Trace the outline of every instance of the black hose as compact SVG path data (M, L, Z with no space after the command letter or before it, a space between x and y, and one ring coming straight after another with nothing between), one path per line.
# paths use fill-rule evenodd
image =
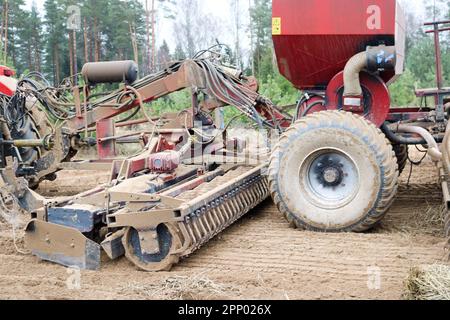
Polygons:
M321 105L323 106L324 104L324 100L320 101L317 101L311 104L307 107L308 108L304 110L301 115L300 118L302 118L309 114L310 111L315 107Z
M388 124L384 123L381 127L382 131L391 142L391 143L399 145L427 145L427 143L425 139L421 138L408 138L397 134L389 128ZM442 143L444 138L443 136L438 136L434 135L433 137L437 143Z
M116 122L118 124L126 122L130 120L136 116L141 110L141 107L138 107L132 114L124 119L121 120Z

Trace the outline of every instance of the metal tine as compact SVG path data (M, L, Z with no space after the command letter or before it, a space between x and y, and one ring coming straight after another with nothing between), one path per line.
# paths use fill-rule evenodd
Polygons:
M258 201L261 201L262 200L264 195L262 190L261 187L261 182L259 179L255 185L255 191L257 195L258 199Z
M226 220L223 214L221 207L220 201L218 200L216 200L216 205L217 205L215 210L216 210L217 215L220 221L220 228L226 221Z
M214 230L211 226L208 215L206 209L207 208L202 208L201 211L201 218L207 230L207 235L208 237L212 234Z
M242 211L240 209L235 202L235 196L233 195L231 195L229 199L230 206L233 208L234 216L240 215L238 214Z
M221 227L223 230L223 228L227 223L229 219L228 217L228 213L225 207L225 205L223 202L220 207L219 207L221 215L223 219L223 223L222 223Z
M256 202L258 201L258 195L256 189L256 182L253 182L249 188L249 194L251 198L252 202L252 207L256 206Z
M198 242L198 241L195 234L194 233L191 219L189 217L189 221L186 224L186 228L188 231L191 237L192 241L192 245L196 245L194 244Z
M207 205L207 206L205 209L205 215L206 215L209 222L210 227L212 231L215 231L217 228L217 224L213 214L213 209L211 205Z
M231 200L234 205L235 209L240 212L242 209L242 207L240 201L238 197L239 191L235 190L233 190L232 195L232 200Z
M196 235L198 240L197 242L200 242L203 237L201 232L199 228L197 219L194 216L192 219L193 230Z
M195 216L197 223L198 221L199 229L202 233L202 238L203 238L209 234L209 231L208 231L206 226L205 226L203 218L200 210L197 210Z
M242 190L239 190L236 196L236 199L240 208L240 210L241 212L245 210L246 205L243 198L242 194Z
M258 201L258 196L256 192L256 181L252 181L252 182L249 187L248 192L249 195L252 201L252 207L254 207L255 206L257 201Z
M227 209L226 211L225 201L224 197L220 197L220 201L221 205L220 206L222 214L224 218L224 224L226 224L230 218Z
M214 218L215 224L215 228L216 230L220 227L222 223L219 215L217 211L217 207L215 207L211 209L211 213L213 218Z
M239 215L239 211L235 209L235 208L232 203L230 199L227 204L227 208L228 207L230 211L231 217L229 221L229 224L231 224L235 222L237 216Z
M262 180L259 180L256 186L257 190L258 190L259 198L262 199L264 198L265 192L263 189L263 184Z
M229 202L229 201L227 197L227 201L224 202L225 209L227 213L228 218L227 222L228 222L233 219L235 215L235 211Z
M260 192L258 188L258 185L259 181L255 178L254 182L253 182L251 190L252 190L252 194L253 194L257 202L260 198Z
M247 189L243 189L241 193L243 200L244 198L245 207L244 211L248 211L251 205L251 201L248 196L247 193Z
M223 207L226 214L227 219L226 224L230 223L229 222L233 217L233 209L230 205L229 201L230 201L228 194L227 194L223 196L224 201L223 202Z
M264 191L265 189L268 195L270 187L269 184L268 179L263 179L263 181Z
M229 221L229 212L227 210L226 206L224 202L223 201L220 207L222 214L224 218L224 222L222 226L221 225L222 230L224 229Z

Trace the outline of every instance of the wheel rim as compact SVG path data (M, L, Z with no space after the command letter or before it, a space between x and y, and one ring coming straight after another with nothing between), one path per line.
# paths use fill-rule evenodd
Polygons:
M342 207L351 202L357 194L360 184L360 176L358 168L354 161L349 155L342 151L337 149L322 149L309 155L300 167L300 181L306 197L317 206L326 209L334 209Z
M166 225L162 224L157 228L158 235L158 239L160 250L159 254L143 254L140 243L139 234L137 230L133 228L129 229L128 241L128 245L131 252L137 261L144 264L158 263L162 261L169 255L172 244L172 236L169 230Z

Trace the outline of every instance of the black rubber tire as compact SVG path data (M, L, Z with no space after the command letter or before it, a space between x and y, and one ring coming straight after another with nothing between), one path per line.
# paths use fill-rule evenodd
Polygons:
M269 180L271 195L279 210L286 218L293 227L320 232L362 232L370 229L380 222L394 201L398 187L398 167L396 157L391 144L376 126L362 117L347 112L337 111L325 111L310 115L298 121L282 135L272 154L269 169ZM352 189L354 193L349 197L344 199L345 204L340 203L336 206L325 201L321 203L307 190L308 180L302 170L314 155L321 150L331 150L350 156L353 161L358 183Z
M393 148L396 155L398 166L399 174L401 175L405 168L407 164L408 160L408 153L409 147L406 145L393 145Z

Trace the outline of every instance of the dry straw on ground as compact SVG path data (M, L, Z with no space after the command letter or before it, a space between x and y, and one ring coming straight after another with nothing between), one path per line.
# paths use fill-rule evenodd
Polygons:
M129 283L126 289L127 291L131 289L135 293L142 296L153 299L193 300L224 298L239 295L239 290L230 285L220 284L213 281L203 274L199 274L188 277L186 276L176 276L167 278L158 283L150 284Z
M409 277L406 282L406 288L407 292L405 298L412 300L450 300L450 267L442 265L434 265L417 268L413 268L410 273Z

